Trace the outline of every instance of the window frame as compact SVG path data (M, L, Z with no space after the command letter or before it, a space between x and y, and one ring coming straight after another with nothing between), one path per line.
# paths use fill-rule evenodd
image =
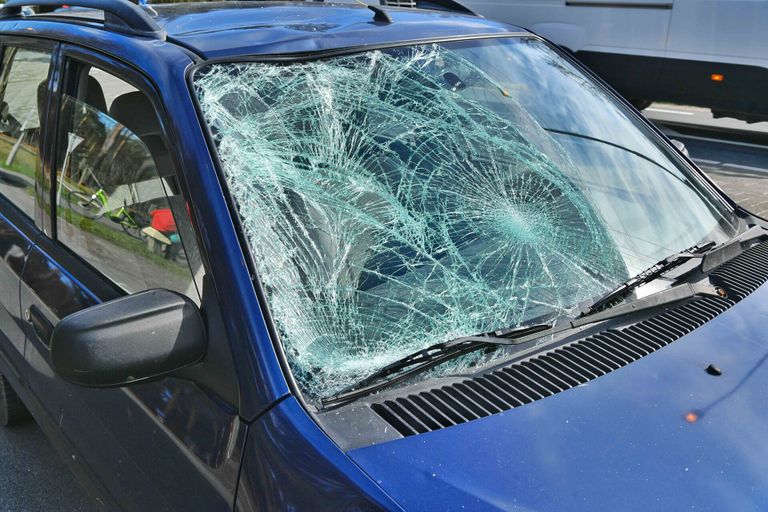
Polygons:
M177 147L169 119L154 83L145 75L133 66L92 50L69 44L61 44L58 61L56 62L58 77L58 87L49 98L48 124L49 134L47 139L50 171L44 176L49 195L45 198L46 204L50 205L49 212L44 214L44 223L49 234L50 249L56 256L79 280L102 300L109 300L130 294L106 275L77 253L76 249L58 239L56 201L57 173L57 140L62 122L60 118L61 108L65 93L72 93L77 86L78 73L72 73L72 69L84 65L97 68L129 84L145 95L150 101L161 127L161 139L168 149L173 167L173 174L179 186L179 191L190 211L188 219L192 226L204 273L199 276L190 274L198 294L196 301L202 300L204 275L210 273L210 267L203 248L199 230L192 212L194 207L188 199L189 195L182 164L172 148Z
M53 95L51 94L52 88L55 84L60 48L61 44L50 40L12 36L0 36L0 74L4 72L2 64L6 49L10 47L19 49L48 52L51 57L48 72L46 79L47 84L45 101L46 109L45 121L41 122L39 152L38 158L39 162L35 172L34 191L33 197L34 203L31 214L25 211L9 198L0 193L0 212L21 232L29 239L34 242L41 234L45 235L44 211L41 199L43 189L41 175L44 176L48 158L48 138L50 131L51 103Z

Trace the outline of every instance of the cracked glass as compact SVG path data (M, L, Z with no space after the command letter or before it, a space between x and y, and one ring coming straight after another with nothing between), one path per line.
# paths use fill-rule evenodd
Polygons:
M204 119L209 127L280 339L298 385L311 400L332 395L388 364L427 346L457 337L576 314L580 307L671 253L737 228L732 214L621 104L536 38L512 38L410 46L295 63L246 62L206 65L193 78ZM464 357L442 372L460 372L476 362L477 357Z

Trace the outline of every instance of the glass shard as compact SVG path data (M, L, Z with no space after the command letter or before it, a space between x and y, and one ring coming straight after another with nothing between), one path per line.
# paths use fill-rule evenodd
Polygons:
M583 191L582 177L558 142L501 85L459 53L438 45L426 45L285 65L250 63L211 65L196 75L195 86L206 122L211 128L229 189L236 202L246 236L286 353L299 384L312 400L335 393L394 360L440 341L506 327L539 318L572 313L580 302L594 298L628 277L626 265L598 210ZM462 370L471 358L451 364L451 371Z

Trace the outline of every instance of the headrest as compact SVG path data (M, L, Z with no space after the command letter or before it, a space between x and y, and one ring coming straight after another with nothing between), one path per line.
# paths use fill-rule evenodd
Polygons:
M97 79L92 76L88 76L85 99L85 103L98 110L105 113L107 112L105 97L101 85Z
M146 95L138 91L122 94L114 100L109 111L109 115L140 137L143 138L149 135L161 135L161 129L152 105Z

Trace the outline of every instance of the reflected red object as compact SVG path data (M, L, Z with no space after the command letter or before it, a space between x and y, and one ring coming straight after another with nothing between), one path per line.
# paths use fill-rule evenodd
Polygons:
M174 232L177 231L176 225L170 208L159 208L150 212L151 220L151 227L162 233Z

